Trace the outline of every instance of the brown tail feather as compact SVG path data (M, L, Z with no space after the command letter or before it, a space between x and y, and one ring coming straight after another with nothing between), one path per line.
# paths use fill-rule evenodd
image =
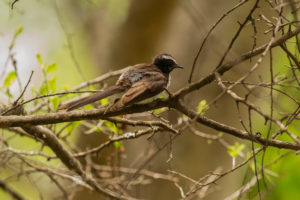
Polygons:
M65 110L70 111L76 109L85 105L89 104L107 97L117 93L123 92L125 90L119 86L113 86L102 92L98 92L94 94L77 100L63 105L59 106L58 110L62 110L67 109Z

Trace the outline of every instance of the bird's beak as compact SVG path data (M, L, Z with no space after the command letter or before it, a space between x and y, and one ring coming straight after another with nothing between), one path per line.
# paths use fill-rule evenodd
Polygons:
M175 68L179 68L183 69L184 67L180 65L177 64L173 67Z

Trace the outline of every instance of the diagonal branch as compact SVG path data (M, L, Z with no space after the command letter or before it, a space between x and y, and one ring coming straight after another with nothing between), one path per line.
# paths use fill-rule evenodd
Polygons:
M46 145L50 147L51 149L62 162L71 170L72 170L78 174L83 180L84 181L90 185L97 191L104 194L117 199L134 199L127 196L125 197L122 195L109 190L104 188L97 183L91 176L87 176L82 167L80 162L75 158L69 150L64 147L56 136L51 130L41 126L34 126L27 124L22 126L22 127L26 132L35 137L38 138L43 141Z
M207 126L216 130L221 131L240 138L242 139L246 139L250 141L254 141L254 142L269 146L274 146L274 147L298 150L300 149L300 145L298 144L271 139L267 139L258 135L253 136L249 135L246 131L242 131L236 128L220 123L206 117L200 115L196 112L190 109L185 106L180 102L175 106L178 110L191 118L196 120L197 122Z
M262 46L248 52L239 57L234 60L228 62L219 67L219 68L215 71L221 75L223 75L223 74L242 62L260 54L264 52L264 51L268 45L269 44L266 44ZM183 88L178 91L174 94L174 96L181 97L186 95L193 91L201 88L207 85L215 80L215 76L213 71L212 73L207 76L206 77ZM288 32L284 35L271 43L270 48L273 48L281 45L282 44L287 40L295 36L300 33L300 25L299 27L292 31Z

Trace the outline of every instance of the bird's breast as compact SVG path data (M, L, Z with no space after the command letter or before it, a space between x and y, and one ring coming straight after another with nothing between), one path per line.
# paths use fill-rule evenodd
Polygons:
M171 83L171 75L170 74L166 77L168 77L167 88L168 88Z

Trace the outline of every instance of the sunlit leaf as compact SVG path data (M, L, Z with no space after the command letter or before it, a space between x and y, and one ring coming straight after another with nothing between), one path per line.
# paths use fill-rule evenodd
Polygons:
M161 108L157 108L159 109L155 109L154 111L155 115L156 113L157 115L162 113L163 111L163 109Z
M102 130L102 126L97 126L95 130L97 132L101 132Z
M23 32L23 26L21 25L19 25L15 31L13 38L14 36L14 39Z
M81 123L81 121L75 121L71 123L66 129L67 132L70 132L74 129L78 127Z
M207 104L206 100L201 100L203 101L200 101L197 107L197 111L200 115L204 115L205 113L209 108L209 106Z
M3 86L6 87L8 87L14 83L17 77L17 75L15 71L11 71L13 72L8 73L4 81L4 82Z
M56 110L59 104L59 100L58 96L54 96L56 97L52 97L50 100L51 104L52 104L53 110Z
M41 66L43 64L41 55L38 53L37 52L36 56L39 63Z
M53 77L52 79L48 81L48 85L49 89L51 92L52 93L54 93L56 89L56 77Z
M104 98L100 100L101 105L105 105L109 102L108 98Z
M168 97L168 94L165 92L164 92L160 94L159 98L164 98Z
M5 93L9 98L12 98L13 96L10 92L9 88L8 87Z
M86 110L89 110L94 108L91 104L87 104L89 105L85 105L83 108Z
M116 141L112 144L114 144L115 148L119 149L123 146L121 142L117 141Z
M46 69L47 73L49 73L53 72L57 70L57 65L58 64L55 63L51 64L47 66L47 71Z
M40 89L40 93L41 95L45 95L49 93L48 92L47 86L45 83L41 85Z
M115 124L116 123L111 123L113 122L106 121L105 125L106 125L109 130L116 134L118 133L118 129Z
M245 148L245 145L244 144L240 144L237 142L235 142L234 145L232 145L228 146L228 152L231 156L236 157L237 157L240 152Z
M23 26L19 25L16 29L11 43L9 47L11 50L15 44L15 39L16 41L17 36L21 34L23 30Z

